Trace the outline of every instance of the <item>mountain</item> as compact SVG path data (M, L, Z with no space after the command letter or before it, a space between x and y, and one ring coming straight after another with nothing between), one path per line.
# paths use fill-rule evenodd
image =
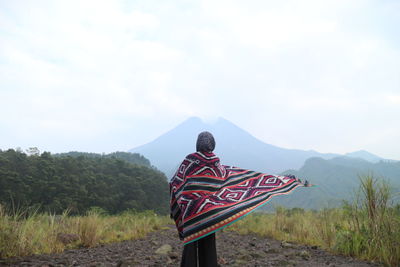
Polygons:
M319 209L325 207L334 207L340 205L343 200L351 200L354 196L359 187L360 182L359 177L371 174L378 179L384 178L390 185L395 194L400 192L400 161L381 161L374 163L358 158L353 158L346 156L341 156L330 159L312 158L306 160L305 165L298 170L290 170L283 172L286 174L293 174L297 177L306 179L317 186L298 190L287 196L273 199L267 209L275 205L282 205L286 207L295 207ZM397 202L399 201L397 196Z
M350 153L346 153L345 156L354 158L358 158L363 159L370 162L375 163L376 163L382 160L386 160L385 159L371 153L367 151L363 150L359 150L359 151L352 152Z
M186 155L195 151L195 144L199 133L206 130L211 132L214 136L216 141L216 147L215 152L221 159L221 163L227 165L232 165L269 173L279 173L288 169L299 169L309 157L320 157L326 159L332 158L339 155L333 154L325 154L310 150L285 149L265 143L254 137L250 134L232 123L226 119L220 118L213 124L207 124L197 117L193 117L188 119L173 129L149 143L130 150L130 152L139 153L149 159L153 165L166 174L170 178Z
M212 124L205 123L201 119L194 117L185 121L173 129L147 144L130 150L130 152L139 153L149 159L153 165L166 174L169 179L186 155L195 151L195 145L198 134L202 131L210 131L216 139L216 147L215 152L221 159L221 164L232 165L272 174L277 173L293 174L299 177L308 180L317 186L310 188L301 188L284 197L276 197L272 199L270 205L266 205L266 209L270 209L277 205L282 205L288 207L295 207L319 209L325 207L334 207L340 205L343 199L350 200L359 186L359 175L371 173L378 177L385 177L391 184L396 192L400 192L400 162L385 160L366 151L361 150L344 155L319 153L311 150L308 151L282 148L262 142L247 132L222 117Z

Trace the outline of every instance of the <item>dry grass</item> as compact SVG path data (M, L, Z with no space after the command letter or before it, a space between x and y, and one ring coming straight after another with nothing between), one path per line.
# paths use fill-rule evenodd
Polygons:
M152 231L160 229L164 225L171 223L169 217L165 216L158 216L152 212L136 213L129 212L116 216L110 216L102 215L97 212L93 211L88 212L86 216L68 216L66 212L62 215L40 214L32 211L29 215L25 212L17 212L11 215L5 212L4 208L0 205L0 258L31 255L33 254L54 253L62 252L65 248L93 247L100 244L140 238Z
M282 208L278 208L275 214L258 213L251 215L244 219L232 225L229 229L236 231L242 234L246 234L250 232L280 240L312 245L317 245L326 248L331 248L335 241L336 228L340 225L344 224L344 220L340 220L344 217L344 212L339 209L331 209L318 212L299 210L301 209L289 210Z
M370 175L361 177L361 187L354 203L348 203L339 209L326 209L316 212L299 209L290 209L278 208L274 214L254 214L232 225L229 229L245 234L251 232L281 240L289 241L303 244L316 245L333 252L357 257L362 259L384 263L389 266L400 266L400 221L399 206L394 207L390 203L391 196L390 187L381 179L377 179Z

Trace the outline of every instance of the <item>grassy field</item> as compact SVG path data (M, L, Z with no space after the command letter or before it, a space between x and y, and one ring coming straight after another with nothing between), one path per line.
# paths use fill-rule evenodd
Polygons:
M151 212L136 213L128 212L115 216L102 215L101 212L93 210L85 216L67 216L67 213L61 215L39 214L32 212L28 215L24 212L17 212L10 215L0 205L0 258L48 253L57 253L69 248L92 247L100 244L140 238L144 236L148 233L162 228L162 226L171 222L168 216L159 216Z
M371 176L361 179L361 187L354 202L345 204L342 208L334 209L327 209L320 211L306 211L297 208L291 209L278 208L274 214L254 214L232 225L228 228L244 235L251 232L281 240L319 246L332 252L356 257L362 259L384 263L389 266L400 266L400 206L390 205L391 194L389 186L383 182L377 180Z
M296 208L292 209L278 208L274 214L258 213L249 216L227 228L242 234L253 233L281 240L303 244L316 245L332 252L355 257L371 261L380 262L390 266L400 266L400 205L392 206L390 186L370 176L361 179L361 187L353 203L344 204L342 208L308 211ZM151 232L159 229L172 222L168 216L159 216L151 212L136 213L132 211L117 215L105 215L99 210L93 210L84 216L77 216L42 214L27 211L22 212L6 213L4 209L0 204L0 258L36 254L62 252L66 248L92 247L101 244L140 238Z

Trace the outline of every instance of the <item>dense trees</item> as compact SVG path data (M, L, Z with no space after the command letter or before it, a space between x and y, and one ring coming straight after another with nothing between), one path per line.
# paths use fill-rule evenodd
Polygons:
M85 152L80 152L72 151L72 152L56 154L53 156L60 157L70 156L73 157L78 157L82 156L92 158L111 158L120 159L130 163L132 163L149 167L151 167L150 161L148 159L141 155L137 153L115 152L108 154L101 154ZM30 150L32 149L31 147Z
M168 207L168 183L164 174L150 166L150 162L141 155L121 152L104 155L89 153L72 152L64 154L51 155L49 152L28 154L10 149L6 151L0 151L0 202L4 205L13 205L21 207L37 205L41 211L48 211L58 213L62 212L66 209L70 209L73 214L81 214L93 207L99 207L110 213L117 213L128 209L143 210L151 209L159 213L167 213Z

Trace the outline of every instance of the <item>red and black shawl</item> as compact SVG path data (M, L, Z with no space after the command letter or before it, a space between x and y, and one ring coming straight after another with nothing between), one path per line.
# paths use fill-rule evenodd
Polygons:
M275 195L287 194L299 186L305 186L299 180L291 177L271 175L254 171L221 165L218 157L212 153L205 153L197 152L187 156L181 164L170 182L170 194L171 216L175 221L180 237L185 245L217 231L249 214L257 208L262 206Z

